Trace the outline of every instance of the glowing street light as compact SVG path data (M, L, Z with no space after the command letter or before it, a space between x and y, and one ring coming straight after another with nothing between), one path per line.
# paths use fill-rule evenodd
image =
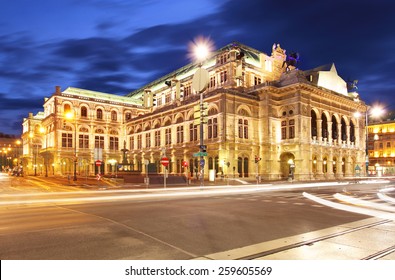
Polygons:
M191 42L189 44L189 50L188 57L192 60L198 62L202 62L209 57L211 53L214 49L214 43L208 38L199 36Z

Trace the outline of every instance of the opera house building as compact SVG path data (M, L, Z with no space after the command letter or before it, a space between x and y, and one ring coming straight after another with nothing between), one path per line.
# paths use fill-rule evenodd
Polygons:
M23 120L23 154L22 163L27 174L92 176L98 173L113 174L120 172L131 172L163 174L164 170L170 175L187 175L193 177L203 174L205 181L219 178L258 179L263 181L288 179L307 180L343 178L365 173L366 130L364 117L357 118L355 112L366 114L367 106L360 98L355 89L339 76L334 63L307 70L298 69L296 63L289 63L286 51L278 44L272 45L270 55L239 43L232 43L217 50L201 63L191 63L154 81L146 81L146 85L124 96L70 87L63 89L56 85L53 93L43 101L43 112L31 113ZM168 158L168 164L163 165L163 158Z

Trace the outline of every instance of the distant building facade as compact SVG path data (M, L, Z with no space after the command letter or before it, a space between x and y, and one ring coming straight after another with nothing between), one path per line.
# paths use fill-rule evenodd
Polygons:
M0 133L0 172L4 172L17 166L20 164L19 159L19 158L22 154L22 140L15 137L17 136Z
M147 172L147 168L162 173L164 168L159 161L165 154L169 159L168 171L172 174L188 174L193 177L202 167L207 180L209 174L239 178L260 178L264 180L277 180L292 177L297 180L330 179L354 176L357 170L365 165L365 119L355 117L355 112L366 113L367 107L356 92L348 93L346 82L337 74L336 67L332 64L305 71L289 66L285 67L286 53L279 45L274 44L270 55L238 43L232 43L218 50L201 65L193 63L166 75L123 97L71 87L62 92L58 86L54 94L44 102L44 113L24 119L23 127L24 166L32 172L35 160L39 159L42 164L54 174L71 174L76 160L78 175L92 175L98 172L113 173L120 169ZM194 154L199 152L200 136L199 124L195 121L195 106L200 104L200 95L193 89L193 76L200 65L210 73L207 88L202 94L207 107L207 114L204 118L203 133L204 143L207 147L204 165ZM65 119L68 111L77 117L72 120ZM99 167L94 164L99 158L104 163Z
M380 176L395 176L395 120L390 119L383 121L375 121L369 124L368 129L368 146L369 164L368 171L369 175Z

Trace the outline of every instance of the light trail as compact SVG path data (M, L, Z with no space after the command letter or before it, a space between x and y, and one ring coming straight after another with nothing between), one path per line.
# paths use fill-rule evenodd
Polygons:
M216 189L223 190L227 192L232 191L232 189L241 189L245 191L251 188L255 190L266 191L273 191L290 189L311 188L319 187L338 186L347 185L350 183L325 182L320 183L309 183L290 185L286 185L258 184L254 184L247 186L239 186L221 185L217 186L193 187L181 187L171 188L163 189L165 188L145 189L124 189L110 190L106 189L100 190L73 191L67 192L45 193L14 194L0 195L0 198L5 197L5 198L16 197L44 196L63 195L72 195L76 194L80 195L87 194L101 194L124 193L142 193L171 192L206 190L210 191ZM200 191L199 194L203 194Z
M389 196L382 193L378 193L377 196L381 199L385 201L390 203L395 204L395 199L391 197L389 197Z
M344 195L337 193L333 196L337 199L351 204L358 205L365 207L372 208L379 210L390 212L395 212L395 207L390 206L372 202Z
M44 204L48 203L55 204L59 204L81 202L102 202L120 200L127 200L150 199L157 198L180 197L186 197L208 195L228 194L245 193L259 192L265 189L260 188L251 188L245 189L238 188L240 189L215 190L211 190L206 192L202 192L202 190L198 190L194 189L192 192L189 188L188 191L179 191L175 192L167 191L164 193L136 193L139 190L128 190L129 194L121 195L104 196L96 197L86 197L64 198L40 199L23 200L7 201L1 201L0 205L6 205L29 204ZM106 194L113 193L121 191L112 191L103 193L100 194ZM135 194L131 195L130 192L134 192ZM67 192L63 194L70 195ZM48 195L56 195L52 193L53 194L45 194ZM81 194L79 191L77 194ZM95 192L96 194L99 192Z
M254 184L247 186L231 186L227 185L217 186L195 187L186 187L146 189L118 190L100 190L82 191L64 192L42 193L14 194L0 195L0 205L37 204L48 203L55 204L76 203L99 202L107 202L119 200L156 199L154 198L187 197L209 195L216 195L259 192L266 192L284 190L289 190L324 187L336 187L349 185L349 182L314 182L316 183L290 184L280 184L276 185L268 184ZM78 195L78 197L67 198L63 197L53 198L37 198L35 197L62 196L70 196L72 195ZM93 194L100 196L92 197L83 196ZM10 200L13 198L21 198L18 200Z
M272 186L271 184L265 185L236 186L217 186L213 187L209 186L205 187L185 187L162 189L115 190L97 191L46 193L23 194L9 195L2 195L0 198L4 197L9 198L15 197L26 198L22 200L16 200L0 201L0 205L39 204L64 204L77 203L100 202L109 202L119 200L127 200L150 199L160 198L181 197L187 197L207 195L215 195L247 193L273 191L286 189L309 188L327 186L335 186L344 185L345 183L336 183L319 183L299 184L290 186L288 185L282 185ZM31 199L32 197L43 196L54 196L57 195L77 195L80 197L66 198ZM83 197L84 194L97 194L102 195L99 197ZM116 194L118 193L123 193L123 195L108 195L111 194Z
M395 222L395 214L390 213L377 210L373 210L365 208L357 207L358 206L345 205L341 203L338 203L334 202L321 198L318 197L305 192L303 192L303 196L311 200L326 206L334 208L340 210L356 213L364 215L377 217L380 218L394 220Z

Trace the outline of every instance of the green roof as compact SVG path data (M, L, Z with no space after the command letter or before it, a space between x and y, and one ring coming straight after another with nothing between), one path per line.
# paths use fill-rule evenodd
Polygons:
M121 96L113 94L100 92L89 90L71 87L69 87L61 93L65 94L78 95L83 97L95 99L99 99L105 101L117 103L124 103L139 106L142 104L142 101L138 99L128 96Z

